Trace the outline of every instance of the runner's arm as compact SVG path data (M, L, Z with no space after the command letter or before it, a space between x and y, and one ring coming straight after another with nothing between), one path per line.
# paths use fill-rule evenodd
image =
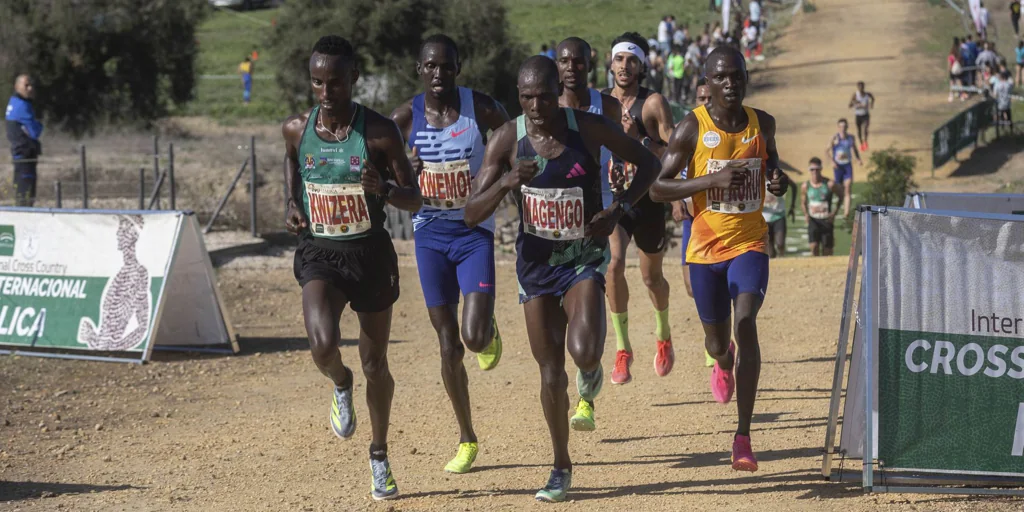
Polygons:
M805 181L800 188L800 200L801 208L805 221L809 216L809 211L807 191L808 191L808 182Z
M869 109L873 109L875 105L875 98L873 94L869 92L867 94L869 98L870 103L869 104Z
M285 209L286 213L285 226L290 232L298 233L307 227L308 223L302 208L301 176L299 172L298 147L306 122L306 116L296 115L287 119L282 126L282 134L285 142L286 152L283 169L287 192Z
M789 187L791 181L788 176L780 169L780 161L776 141L776 122L774 117L763 111L755 109L766 143L767 162L766 163L766 178L772 181L769 185L769 190L778 197L784 196ZM778 175L778 181L776 181L775 175Z
M586 120L589 132L600 145L606 147L614 154L635 165L636 169L635 174L630 185L616 202L622 201L632 205L636 204L648 191L661 170L661 163L656 156L638 141L627 135L622 131L621 127L604 117L592 114L585 114L581 117Z
M390 170L397 185L386 187L387 202L399 209L411 212L417 212L422 207L422 197L414 176L413 169L405 150L404 138L397 124L393 121L366 109L370 114L366 118L367 141L371 164L383 163L386 168ZM375 151L383 161L373 162Z
M853 151L858 163L863 164L857 145L854 143L852 146Z
M475 227L491 216L498 207L503 199L512 189L501 179L510 167L511 153L516 145L515 137L516 133L514 122L508 122L495 131L490 142L486 145L483 160L472 187L470 196L464 210L464 222L470 227Z
M663 95L654 92L645 104L642 112L644 125L652 141L650 149L654 154L660 158L665 152L667 146L666 142L671 138L674 125L672 118L671 108L668 102Z
M690 113L673 132L663 157L660 175L651 188L649 193L652 200L659 202L667 202L684 199L698 193L714 187L713 182L714 175L707 175L696 178L679 179L680 173L693 158L699 126L696 116ZM689 173L695 172L692 165Z

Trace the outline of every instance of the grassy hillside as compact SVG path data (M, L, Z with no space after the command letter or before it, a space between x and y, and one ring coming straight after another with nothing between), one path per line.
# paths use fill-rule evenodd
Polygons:
M227 124L256 121L277 122L289 114L280 100L282 94L273 79L275 66L274 57L262 47L278 9L266 9L241 13L228 10L213 12L197 33L200 49L199 67L202 75L196 93L196 99L177 113L183 115L207 115ZM597 48L601 59L614 38L625 31L636 31L646 36L655 35L658 20L665 14L675 14L679 22L689 23L692 31L700 31L704 23L721 16L707 12L707 1L699 0L508 0L509 20L519 38L536 52L542 44L572 36L582 37ZM243 105L241 80L237 73L237 66L254 47L260 50L260 59L257 63L251 105Z

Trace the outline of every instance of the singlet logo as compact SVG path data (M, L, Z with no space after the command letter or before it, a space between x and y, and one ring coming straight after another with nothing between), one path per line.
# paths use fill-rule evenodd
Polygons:
M361 160L359 156L350 156L350 172L361 172Z
M306 154L304 157L304 169L309 170L314 169L316 165L315 160L313 154Z
M708 148L714 148L720 145L721 141L721 136L716 132L712 131L708 131L703 135L702 140L703 144Z

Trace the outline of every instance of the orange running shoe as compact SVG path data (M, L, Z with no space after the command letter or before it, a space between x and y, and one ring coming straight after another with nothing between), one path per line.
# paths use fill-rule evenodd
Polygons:
M633 360L632 352L624 350L617 350L615 362L611 378L611 382L614 384L625 384L631 381L630 367Z
M657 375L661 377L667 376L672 370L674 363L674 351L671 340L658 340L656 344L657 346L656 355L654 361L654 369Z

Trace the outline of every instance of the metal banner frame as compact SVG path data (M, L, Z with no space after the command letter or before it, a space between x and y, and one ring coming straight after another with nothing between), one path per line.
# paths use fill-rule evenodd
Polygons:
M940 471L929 472L875 468L875 443L879 434L876 427L875 406L873 393L878 386L874 372L877 364L873 351L878 335L877 319L879 314L879 215L885 215L890 211L915 211L911 206L923 208L926 203L918 199L915 194L907 194L906 208L892 208L868 206L859 206L853 230L853 238L842 310L822 465L822 477L830 481L835 474L840 478L850 470L833 472L835 455L845 457L845 452L835 450L847 362L847 347L854 347L850 335L851 322L855 333L859 323L864 322L861 352L862 360L865 423L861 478L862 489L867 492L922 493L962 495L1001 495L1024 496L1024 480L1017 477L966 474ZM1019 217L1011 215L936 210L922 213L946 216L1021 222ZM858 276L861 280L864 319L857 317L857 304L854 298Z

